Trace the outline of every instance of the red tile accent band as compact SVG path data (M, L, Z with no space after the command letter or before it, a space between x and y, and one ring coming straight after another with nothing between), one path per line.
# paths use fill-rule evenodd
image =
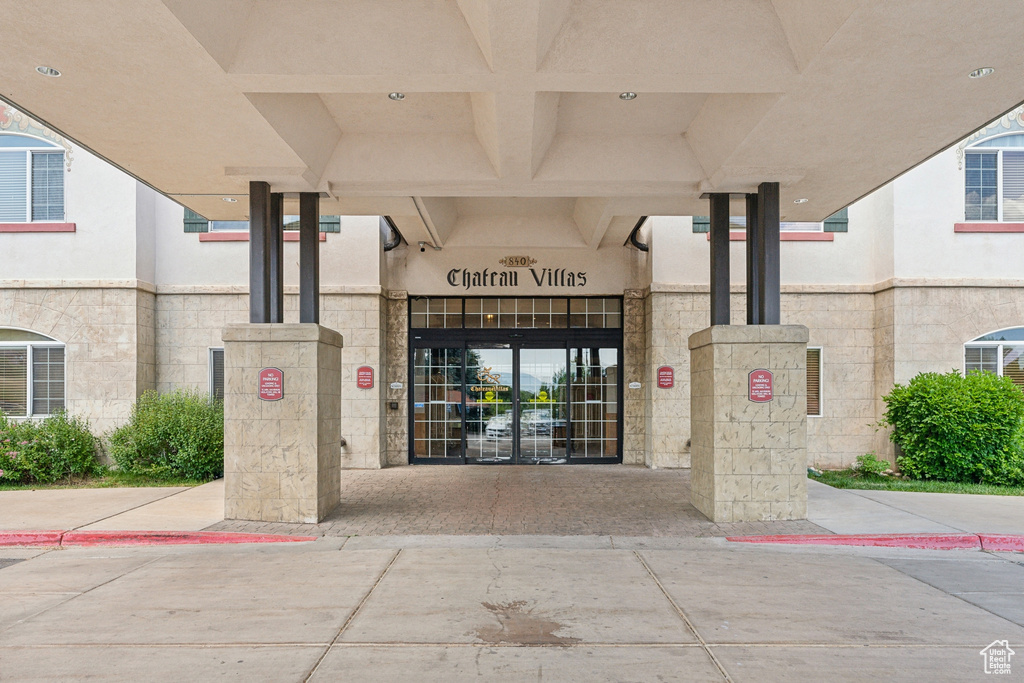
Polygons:
M942 550L973 549L979 550L983 548L983 538L976 534L887 534L865 535L780 535L733 537L726 538L732 542L793 544L800 545L823 545L893 547ZM999 541L991 540L990 545L1008 546L1010 538L1017 538L1019 542L1023 537L1002 536ZM998 537L987 537L994 539Z
M249 232L208 232L206 233L198 233L200 242L249 242ZM285 231L284 236L284 242L299 242L299 233L296 231ZM320 231L319 236L319 241L326 241L326 233Z
M780 242L795 241L834 241L834 233L828 232L797 232L780 232ZM746 241L746 231L730 230L730 241ZM707 240L710 241L710 233L707 233Z
M76 232L76 223L0 223L0 233L58 233Z
M315 536L297 536L224 532L184 531L51 531L0 531L0 547L12 547L123 546L201 544L273 543L280 542L304 542L317 540Z
M971 222L967 223L954 223L954 233L1020 233L1024 232L1024 223L998 223L1000 222L990 223Z

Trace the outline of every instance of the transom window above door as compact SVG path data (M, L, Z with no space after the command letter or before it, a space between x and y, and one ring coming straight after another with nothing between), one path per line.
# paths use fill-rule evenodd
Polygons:
M410 327L414 329L442 328L491 329L564 329L569 328L602 329L618 329L622 327L622 299L617 297L486 297L466 298L437 297L410 297Z
M64 163L64 149L54 143L31 136L16 134L0 134L0 222L62 222L65 216Z

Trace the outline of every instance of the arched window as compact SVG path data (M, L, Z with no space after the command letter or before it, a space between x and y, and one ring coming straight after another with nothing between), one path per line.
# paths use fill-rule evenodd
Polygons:
M25 330L9 328L0 328L0 409L6 416L17 417L46 416L65 409L65 348L63 343L41 334Z
M965 219L969 221L991 221L1024 222L1024 132L1019 131L986 138L964 149L965 185Z
M59 222L64 221L64 149L55 143L32 136L17 134L0 134L0 222L28 222L32 221Z
M1024 327L1019 327L1000 330L983 335L965 344L964 359L965 373L973 370L993 372L1001 376L1009 376L1017 386L1024 387Z

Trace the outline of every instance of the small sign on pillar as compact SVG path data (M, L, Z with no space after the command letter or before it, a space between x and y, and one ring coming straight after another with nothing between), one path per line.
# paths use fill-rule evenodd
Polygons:
M374 371L372 367L368 366L360 366L356 372L357 388L364 389L372 389L374 385Z
M258 379L258 395L261 400L274 401L282 399L284 395L283 386L283 371L277 368L264 368L259 372Z
M674 387L674 368L670 366L660 366L657 371L657 384L658 388L667 389Z
M749 382L748 397L750 401L759 403L770 402L773 398L773 374L769 371L765 369L757 369L749 373Z

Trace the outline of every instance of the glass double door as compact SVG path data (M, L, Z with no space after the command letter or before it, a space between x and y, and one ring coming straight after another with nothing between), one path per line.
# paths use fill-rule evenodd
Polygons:
M412 455L415 461L508 464L553 464L619 460L618 348L580 348L522 343L468 343L461 348L416 348L413 359L414 383L412 401Z

